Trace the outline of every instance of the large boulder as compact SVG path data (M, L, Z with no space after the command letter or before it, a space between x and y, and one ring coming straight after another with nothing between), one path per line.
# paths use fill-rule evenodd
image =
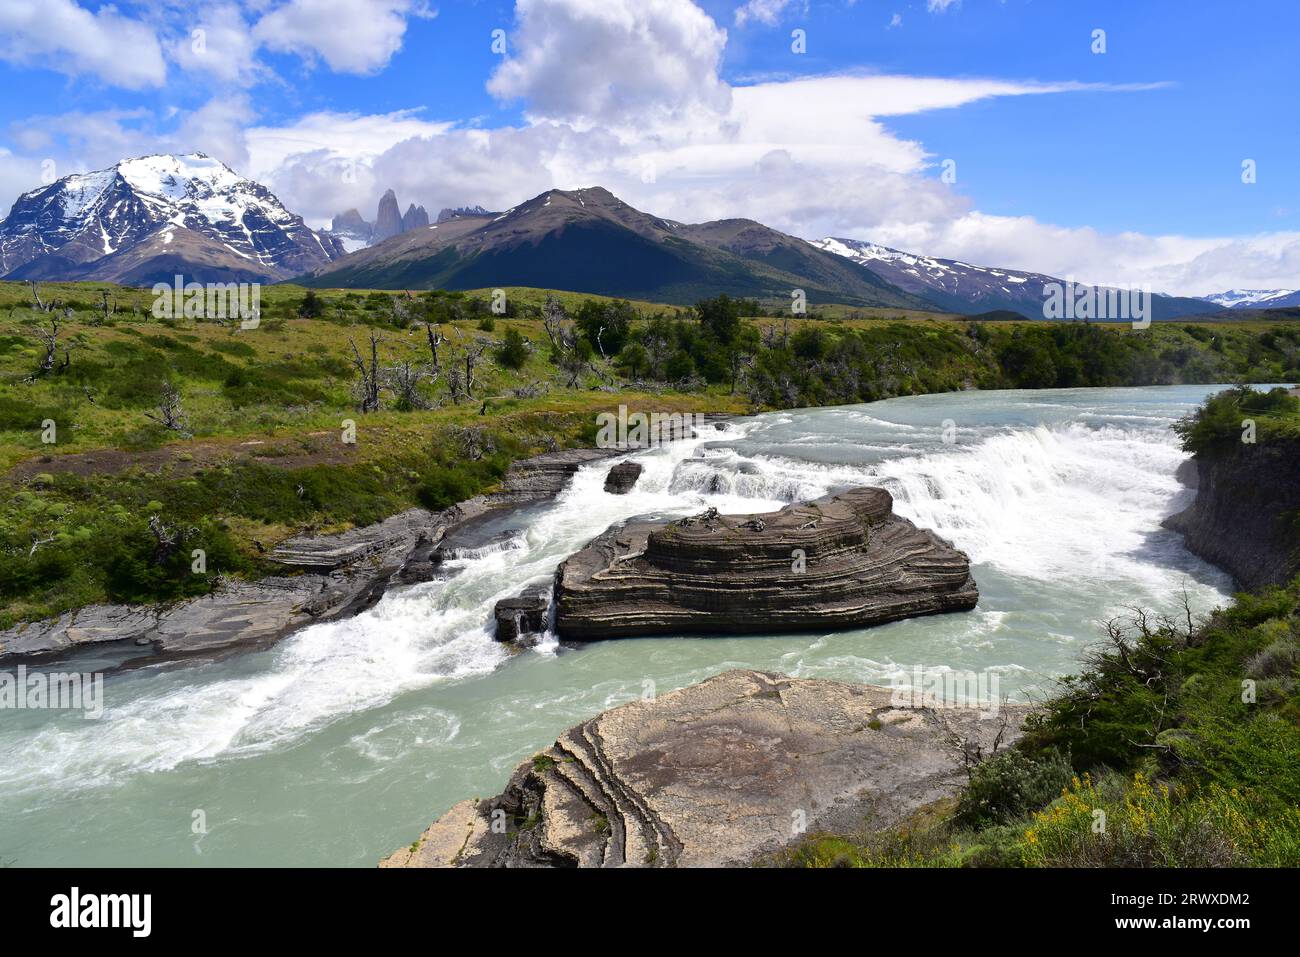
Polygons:
M557 629L560 637L585 640L630 636L694 633L762 633L861 627L921 615L973 609L979 597L967 556L936 535L892 514L892 498L884 489L863 487L760 515L723 516L714 511L673 522L636 521L609 529L559 566L556 579Z
M644 467L639 463L629 461L616 464L608 471L604 485L604 491L613 494L627 494L632 489L642 473Z
M852 832L889 828L924 806L954 795L965 781L966 755L1013 742L1025 717L1021 708L994 703L987 709L917 707L895 703L890 689L748 671L731 671L653 699L632 701L562 733L553 745L519 765L500 796L455 804L412 845L394 853L381 866L405 867L578 866L720 866L749 864L817 830Z
M548 623L552 592L551 582L527 587L520 595L498 601L494 610L496 628L495 637L497 641L506 642L528 643L545 633Z

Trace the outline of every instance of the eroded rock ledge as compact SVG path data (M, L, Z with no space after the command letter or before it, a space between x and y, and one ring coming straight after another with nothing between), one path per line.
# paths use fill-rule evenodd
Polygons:
M91 605L48 620L21 624L0 632L0 659L57 655L90 645L116 643L146 646L149 656L207 655L237 646L256 647L272 643L308 624L353 616L376 603L390 585L425 581L436 575L443 538L495 509L547 500L559 493L582 465L625 453L615 450L583 448L547 453L513 463L496 492L465 501L435 514L420 508L408 510L375 524L334 535L295 537L279 544L269 557L293 574L254 581L229 580L218 583L212 593L165 606Z
M987 754L1000 734L1003 746L1017 738L1025 710L1004 705L995 716L969 709L893 707L890 689L748 671L731 671L681 690L614 708L563 733L552 746L518 766L503 793L491 799L459 802L412 844L388 857L381 867L673 866L745 865L798 839L802 830L855 831L888 828L920 807L955 793L965 780L964 755L978 746Z
M722 516L714 512L674 522L633 522L609 529L559 566L556 578L557 630L561 637L584 640L662 634L779 632L868 626L909 617L974 608L979 596L966 556L929 530L923 530L892 513L892 497L882 488L863 487L760 515Z

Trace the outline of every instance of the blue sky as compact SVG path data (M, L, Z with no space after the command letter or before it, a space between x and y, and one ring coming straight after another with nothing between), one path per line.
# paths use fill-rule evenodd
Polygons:
M503 208L550 187L604 184L642 208L685 220L748 215L807 238L834 233L980 262L1074 274L1095 281L1148 281L1170 291L1205 293L1226 285L1300 286L1300 199L1296 187L1299 7L1290 2L1068 2L1064 0L482 0L219 0L211 3L0 0L0 206L41 182L42 161L62 176L142 152L202 149L266 183L314 225L353 204L369 215L384 187L428 206L475 202ZM1244 159L1257 162L1257 183L1241 182ZM494 29L506 31L506 55L490 48ZM790 50L794 29L806 31L806 53ZM1106 52L1092 53L1094 29L1105 30ZM940 180L944 159L955 162L955 182ZM204 49L194 50L193 30L204 30Z

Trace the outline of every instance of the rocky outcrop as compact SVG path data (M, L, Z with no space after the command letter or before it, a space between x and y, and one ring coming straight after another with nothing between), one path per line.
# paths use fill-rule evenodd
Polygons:
M628 461L616 464L608 472L604 485L604 491L613 494L626 494L631 491L643 471L643 467L640 463Z
M500 214L485 209L478 205L464 207L448 208L442 208L436 218L436 223L441 224L458 218L471 217L494 217Z
M212 593L167 605L135 607L112 605L89 606L49 620L22 625L0 632L0 657L56 655L87 645L118 642L149 646L149 655L187 655L209 653L237 645L256 646L272 643L306 624L354 615L376 603L401 571L419 536L430 531L438 537L461 516L457 510L433 514L416 508L371 526L336 535L288 540L270 554L272 559L303 574L268 577L252 583L231 578L217 581Z
M552 586L550 582L529 586L520 595L498 601L494 610L494 618L496 626L495 637L497 641L530 644L546 632L552 600Z
M354 615L376 603L391 585L427 581L443 573L444 539L498 509L543 501L559 493L582 464L623 453L614 450L575 449L548 453L512 464L497 492L477 497L437 513L413 508L376 524L333 535L295 537L280 543L267 557L296 574L257 581L223 580L208 594L170 605L136 607L113 605L91 605L52 619L18 625L0 632L0 659L57 655L93 644L118 643L148 646L148 655L206 654L234 646L269 644L307 624Z
M566 486L572 477L583 465L625 453L616 449L582 448L546 453L511 464L503 483L502 491L492 497L497 504L511 504L532 501L554 497Z
M884 489L863 487L761 515L723 516L714 511L669 523L638 521L611 528L559 566L556 579L557 630L561 637L585 640L658 634L783 632L867 626L914 616L972 609L979 598L966 555L933 534L892 513L892 498Z
M404 232L402 218L394 191L389 188L382 196L378 205L377 214L372 233L372 242L376 244Z
M723 866L748 864L795 841L805 832L887 828L928 803L953 795L965 781L964 755L978 747L988 753L999 735L1004 746L1018 737L1024 710L1004 705L996 716L972 709L938 709L894 706L889 689L734 670L654 699L633 701L565 731L552 746L519 765L500 796L455 804L410 847L393 853L381 866L398 867L586 866Z
M1253 445L1229 440L1194 456L1197 495L1191 507L1164 520L1164 526L1184 534L1185 546L1196 555L1228 571L1242 589L1253 590L1269 584L1283 584L1300 573L1300 440L1273 438Z
M427 212L423 206L417 206L410 203L407 210L403 215L401 220L402 226L404 232L419 228L424 228L429 226L429 218Z

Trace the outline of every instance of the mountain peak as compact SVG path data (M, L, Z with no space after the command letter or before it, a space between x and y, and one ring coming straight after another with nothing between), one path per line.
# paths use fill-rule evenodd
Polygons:
M246 179L204 152L179 154L159 153L125 159L106 169L70 175L20 196L7 218L0 224L0 275L10 279L31 278L93 279L148 283L192 269L194 278L279 280L323 265L344 252L336 241L317 235L262 185Z
M900 288L922 297L951 312L969 314L1009 310L1029 318L1041 317L1050 286L1063 286L1063 281L1052 276L1016 270L982 266L902 251L868 241L837 237L827 237L811 243L819 248L851 260L871 270ZM1153 319L1165 319L1217 311L1213 304L1198 299L1157 295L1153 297Z

